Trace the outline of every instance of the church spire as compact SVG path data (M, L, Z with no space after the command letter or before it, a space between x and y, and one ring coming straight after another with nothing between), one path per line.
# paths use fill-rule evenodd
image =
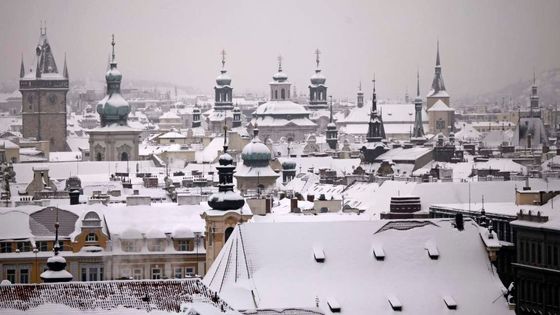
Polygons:
M381 112L377 110L377 105L376 88L375 84L376 82L375 75L374 73L373 84L372 107L371 109L369 125L368 126L368 132L366 138L368 142L379 142L385 138L385 134Z
M228 74L225 66L226 62L226 52L224 48L220 53L221 57L221 61L222 67L220 73L216 79L216 86L214 87L215 93L214 110L219 111L225 111L233 109L231 78Z
M415 121L413 129L413 132L411 136L413 142L418 143L423 143L425 140L423 127L422 114L422 100L420 96L419 79L419 72L417 69L417 91L416 96L414 101L415 107Z
M20 74L20 78L23 78L25 75L25 68L23 58L23 53L21 56Z
M436 63L436 67L440 67L441 66L440 61L439 45L439 38L437 41L437 50Z
M316 68L315 73L311 76L310 80L309 91L309 102L308 109L313 110L328 110L327 97L327 88L325 84L327 78L321 73L320 64L320 55L321 53L319 49L316 49L314 53L315 55Z
M65 52L64 62L63 73L63 77L67 79L69 78L67 63L66 53Z
M338 133L336 125L333 120L333 100L332 96L329 96L330 102L330 118L329 122L327 126L326 135L326 139L328 146L329 144L330 149L335 150L337 149Z

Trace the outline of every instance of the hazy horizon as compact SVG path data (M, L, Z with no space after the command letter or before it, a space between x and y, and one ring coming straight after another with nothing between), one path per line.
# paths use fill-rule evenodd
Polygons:
M103 80L110 48L111 34L115 33L117 58L125 86L127 80L152 80L190 86L210 95L221 66L220 50L227 50L226 64L235 92L265 92L273 74L277 71L277 55L283 55L283 68L299 92L305 92L315 68L315 48L321 51L321 67L326 76L330 94L336 97L353 96L360 80L365 91L371 90L371 80L375 71L379 98L403 98L406 88L414 96L416 88L416 69L420 71L422 97L429 91L434 69L437 42L439 38L443 74L447 89L453 98L488 92L517 81L531 79L532 73L560 67L560 1L539 1L537 5L529 1L378 1L290 1L274 2L253 0L195 2L173 1L99 1L93 2L71 1L1 1L0 6L0 47L3 57L0 61L0 81L18 80L21 54L28 69L39 34L40 20L46 20L49 40L61 72L66 52L71 80Z

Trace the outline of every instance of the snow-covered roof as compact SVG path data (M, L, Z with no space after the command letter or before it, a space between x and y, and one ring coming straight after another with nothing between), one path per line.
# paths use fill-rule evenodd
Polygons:
M177 314L180 310L183 303L195 303L196 307L190 308L203 310L200 315L227 314L240 314L235 312L220 297L215 297L199 279L183 279L179 280L139 280L80 282L4 285L0 285L0 313L4 314L69 314L73 315L92 314L139 314L152 315ZM198 304L203 304L207 307L198 308Z
M452 111L454 112L455 110L451 108L441 100L437 100L427 111L429 112L438 111Z
M398 300L402 305L402 314L441 314L449 311L443 297L451 297L459 304L453 314L514 314L502 295L504 288L494 268L490 262L477 225L466 219L464 231L458 231L450 220L394 221L379 221L271 223L250 223L237 226L203 280L205 284L238 309L304 307L313 307L318 299L320 309L327 314L334 304L339 306L343 314L389 314L394 312L389 300ZM376 259L372 248L383 248L384 259ZM439 253L437 259L429 257L427 249Z
M309 115L309 112L302 105L295 103L291 101L269 101L260 105L256 110L254 114L259 115L291 115L295 114L304 115Z

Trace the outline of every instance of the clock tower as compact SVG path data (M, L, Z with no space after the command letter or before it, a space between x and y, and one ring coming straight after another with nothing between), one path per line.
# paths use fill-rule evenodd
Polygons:
M50 151L67 151L68 147L66 142L67 130L67 119L66 98L69 87L68 72L65 59L62 73L59 72L46 34L46 27L41 26L39 41L35 51L33 64L26 68L22 58L20 70L20 91L22 95L22 114L23 136L27 138L34 138L38 140L49 141L50 145Z

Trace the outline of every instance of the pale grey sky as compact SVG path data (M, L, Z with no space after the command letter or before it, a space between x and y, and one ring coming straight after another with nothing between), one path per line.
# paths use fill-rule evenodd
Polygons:
M416 68L421 69L421 94L426 95L431 83L435 59L436 41L439 37L445 83L452 97L486 92L520 80L530 79L534 68L538 72L560 66L560 1L472 0L373 1L287 0L281 1L245 0L237 1L56 1L4 1L0 1L0 80L18 80L21 52L28 67L39 35L40 20L47 20L48 36L60 68L66 51L71 78L102 80L105 72L111 34L115 33L117 59L125 81L130 78L171 82L195 87L210 94L220 67L220 49L225 48L228 54L227 65L235 91L265 91L277 67L276 57L280 54L284 57L284 69L299 91L306 89L314 68L314 49L319 48L322 52L321 59L330 94L338 97L355 95L358 81L362 80L364 89L370 92L372 75L376 73L379 98L403 97L406 86L411 94L415 91Z

